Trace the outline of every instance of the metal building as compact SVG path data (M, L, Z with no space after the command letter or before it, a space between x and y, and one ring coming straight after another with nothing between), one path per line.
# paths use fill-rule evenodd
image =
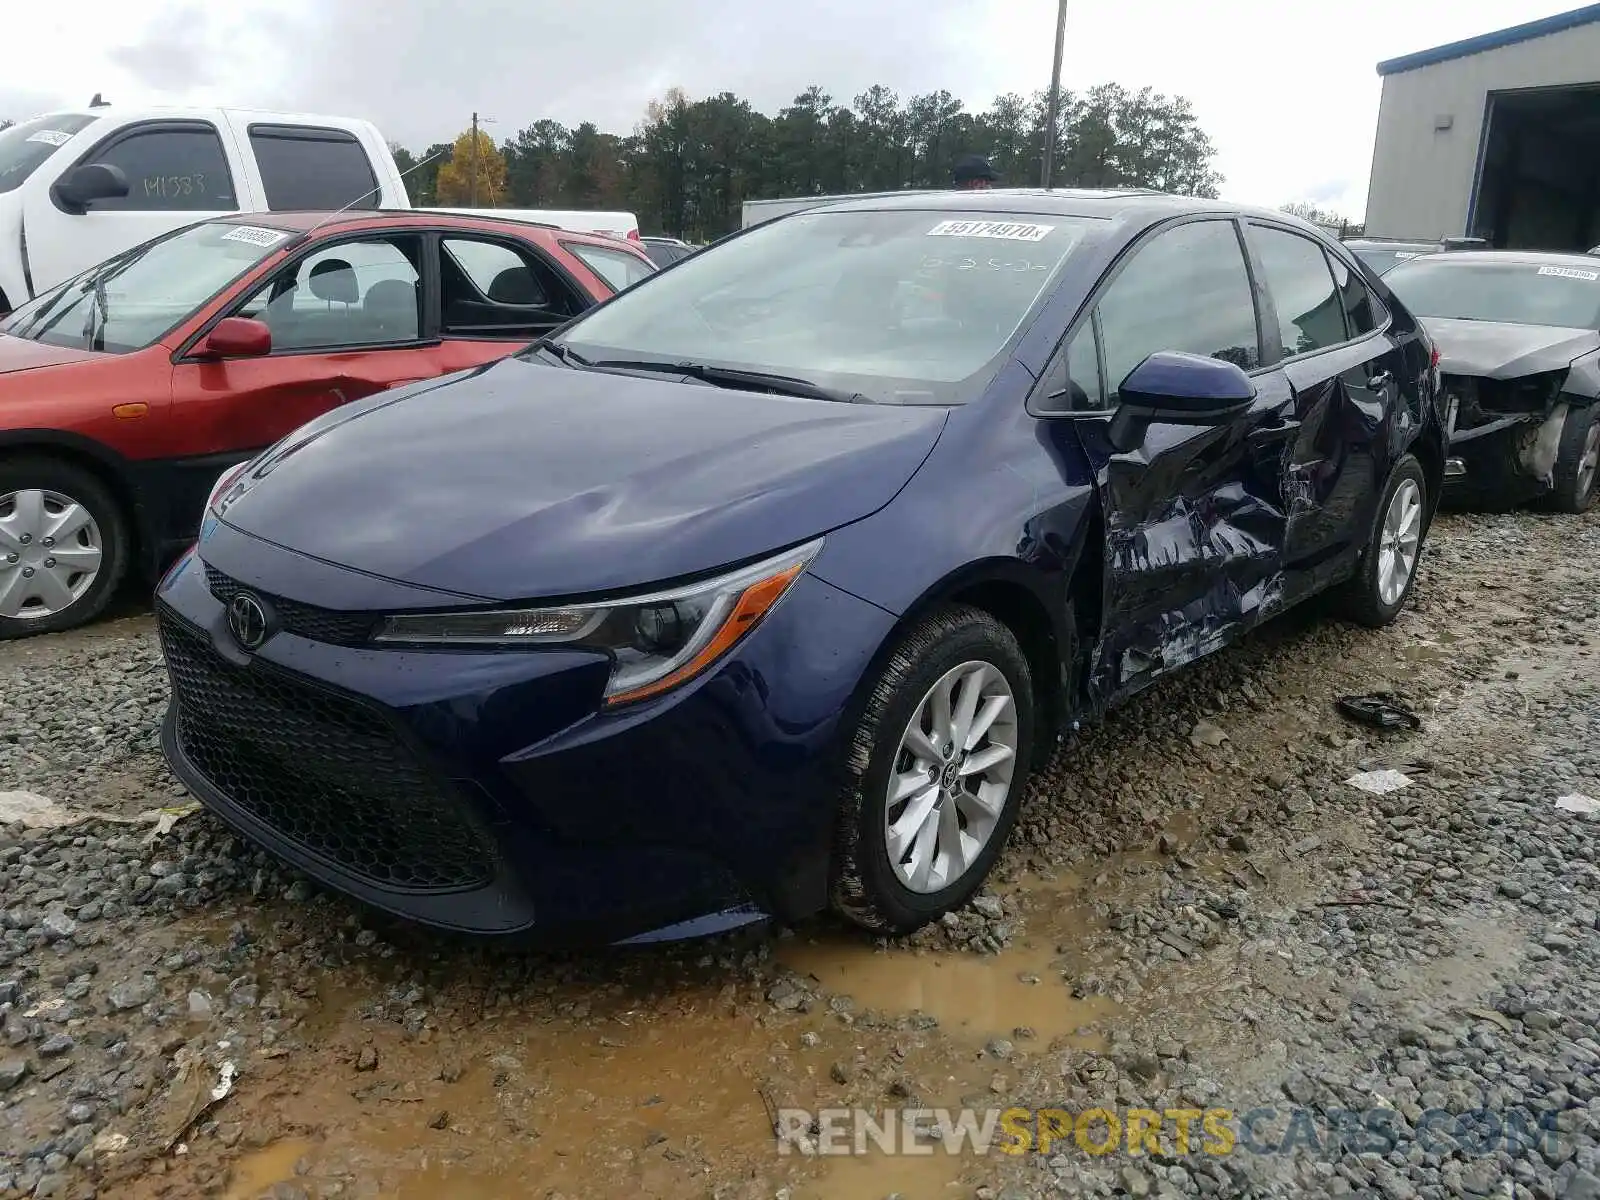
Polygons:
M1383 62L1376 67L1383 83L1366 214L1366 235L1399 238L1482 237L1499 247L1581 250L1600 244L1600 3Z

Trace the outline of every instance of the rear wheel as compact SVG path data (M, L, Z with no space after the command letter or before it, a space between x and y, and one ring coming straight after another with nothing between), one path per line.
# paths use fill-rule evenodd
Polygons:
M1339 607L1354 622L1373 628L1387 625L1397 617L1414 588L1427 514L1427 483L1421 466L1409 453L1395 463L1378 506L1374 525L1355 577L1344 585Z
M1565 419L1554 472L1554 488L1550 498L1553 506L1560 511L1577 514L1588 511L1594 504L1598 493L1597 484L1600 480L1600 417L1597 413L1598 403L1571 408Z
M113 494L95 475L75 465L52 458L30 457L0 461L0 640L67 629L90 621L105 609L128 566L127 523Z
M832 895L836 912L877 933L906 934L964 903L985 881L1014 824L1030 762L1034 713L1031 672L1013 632L989 614L969 607L952 607L930 614L906 634L879 675L848 752L848 784L840 805Z

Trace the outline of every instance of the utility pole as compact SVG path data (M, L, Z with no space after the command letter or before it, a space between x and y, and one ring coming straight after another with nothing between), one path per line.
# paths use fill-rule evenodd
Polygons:
M1059 0L1059 5L1052 74L1050 83L1041 178L1041 186L1047 189L1051 187L1059 107L1061 77L1068 0Z
M470 200L469 207L476 207L477 199L478 164L479 155L478 130L479 116L475 110L472 115L472 155L470 171Z

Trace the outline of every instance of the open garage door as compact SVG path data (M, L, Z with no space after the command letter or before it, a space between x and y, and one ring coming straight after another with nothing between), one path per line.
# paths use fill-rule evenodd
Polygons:
M1472 204L1472 233L1501 248L1583 251L1600 244L1600 84L1490 93L1479 171Z

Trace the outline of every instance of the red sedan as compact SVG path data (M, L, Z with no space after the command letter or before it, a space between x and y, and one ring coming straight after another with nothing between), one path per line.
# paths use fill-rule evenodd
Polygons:
M642 251L623 241L518 222L420 211L371 214L271 213L202 222L143 244L63 284L0 320L0 640L79 625L99 614L130 567L153 574L196 535L206 494L220 473L333 407L387 389L468 368L504 356L656 269Z

